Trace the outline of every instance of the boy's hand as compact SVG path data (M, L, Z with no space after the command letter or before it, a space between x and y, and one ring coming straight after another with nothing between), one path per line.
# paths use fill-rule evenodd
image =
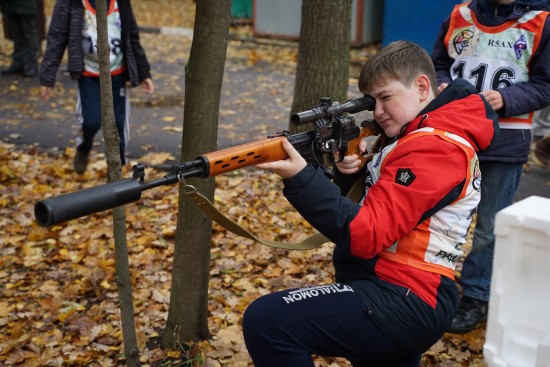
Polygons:
M150 94L154 92L154 84L151 78L145 78L141 83L142 90L147 93Z
M288 159L270 162L262 163L256 165L257 168L269 170L277 174L284 179L288 179L293 177L306 167L307 163L303 157L296 150L289 141L285 139L281 142L285 151L288 155Z
M52 88L51 87L43 86L43 84L40 88L40 93L44 100L48 100L51 96L52 92Z
M481 94L485 97L486 101L490 104L492 108L496 111L500 109L504 106L504 102L502 96L500 92L496 90L488 90L480 93Z
M484 96L486 100L496 112L498 110L501 109L504 105L504 101L500 92L496 90L487 90L480 93L480 94ZM448 85L448 83L441 83L438 87L438 92L441 93Z
M339 171L344 174L352 174L358 172L359 169L361 164L361 161L356 153L352 155L349 155L344 157L344 159L340 162L336 163L336 165ZM335 160L339 156L338 152L336 155L335 153Z
M341 162L335 163L339 171L344 174L352 174L358 172L361 167L362 162L359 158L358 154L346 155ZM363 138L359 144L358 148L361 154L365 153L367 150L367 138ZM334 155L334 160L338 161L340 157L338 151Z
M448 84L449 83L441 83L438 87L438 92L440 93L445 89L447 88Z

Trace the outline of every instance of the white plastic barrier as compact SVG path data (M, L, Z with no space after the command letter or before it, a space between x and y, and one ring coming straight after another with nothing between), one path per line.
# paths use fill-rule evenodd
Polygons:
M486 338L484 346L484 357L489 367L550 367L550 199L535 196L531 196L497 213L495 224L496 238Z

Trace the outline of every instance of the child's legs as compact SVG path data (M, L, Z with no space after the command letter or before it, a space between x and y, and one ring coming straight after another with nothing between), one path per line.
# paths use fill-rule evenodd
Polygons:
M486 161L480 161L480 168L482 177L481 184L481 200L478 206L477 219L471 251L464 261L460 282L463 288L463 294L469 297L483 301L489 301L491 277L492 275L493 257L495 237L494 232L494 224L496 213L502 209L512 204L521 176L523 167L522 163L510 163Z
M93 146L94 137L101 128L101 110L100 87L99 78L89 77L81 77L78 82L80 103L82 122L82 141L77 147L78 150L84 153L90 152ZM127 105L126 96L125 79L123 75L116 75L112 80L113 106L117 130L120 140L120 151L122 164L125 164L126 136L125 129L126 111Z
M79 99L81 117L82 141L77 146L77 150L83 153L89 153L93 147L94 137L101 128L101 114L100 87L99 78L82 76L78 81Z
M18 15L10 15L9 18L9 25L13 42L13 46L12 65L17 68L24 68L25 43L25 37L23 27L21 23L21 17Z
M36 21L34 16L20 16L21 28L23 33L24 45L24 67L26 71L35 71L37 68L37 60L39 52L39 42L35 23Z
M301 367L314 366L311 354L343 357L356 362L357 366L367 365L368 360L370 366L419 366L420 356L404 355L381 331L367 313L367 309L359 297L352 291L328 292L329 286L299 290L289 290L267 295L256 300L248 307L243 318L243 329L246 345L256 367L269 366ZM344 287L339 285L340 290Z

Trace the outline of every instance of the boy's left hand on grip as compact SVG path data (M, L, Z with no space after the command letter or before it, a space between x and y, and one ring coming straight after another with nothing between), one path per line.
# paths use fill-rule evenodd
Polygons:
M361 123L362 128L359 137L348 142L347 147L346 155L343 160L340 161L339 153L334 153L334 159L340 172L346 174L351 174L357 172L363 168L366 163L372 159L373 154L368 154L368 144L367 137L380 135L383 131L374 120L366 120Z

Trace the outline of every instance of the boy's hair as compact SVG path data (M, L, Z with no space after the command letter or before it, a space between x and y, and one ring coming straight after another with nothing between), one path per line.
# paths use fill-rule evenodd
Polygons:
M383 48L365 63L360 74L358 85L360 91L364 93L393 80L398 81L407 87L421 74L425 74L430 80L432 92L437 96L436 77L435 70L431 58L427 52L417 44L405 41L396 41Z

